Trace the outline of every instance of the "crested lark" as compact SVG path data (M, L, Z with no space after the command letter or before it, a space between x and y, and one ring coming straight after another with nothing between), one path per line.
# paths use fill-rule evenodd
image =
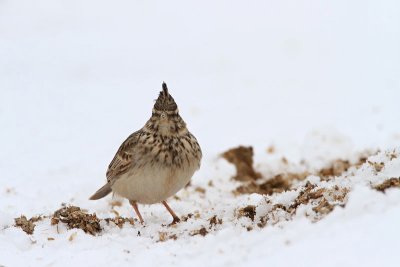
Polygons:
M163 82L161 91L152 111L152 115L143 128L130 135L122 144L108 167L107 174L107 183L96 192L90 199L97 200L113 192L128 199L135 211L141 223L143 223L143 219L138 209L137 203L150 204L161 202L173 217L173 223L179 222L179 218L167 204L165 200L175 194L189 182L195 171L199 169L202 153L199 145L196 139L188 130L185 123L179 114L177 105L168 91L167 85Z

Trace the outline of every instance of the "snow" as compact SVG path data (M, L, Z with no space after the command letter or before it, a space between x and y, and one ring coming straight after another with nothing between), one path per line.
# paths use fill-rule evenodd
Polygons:
M371 188L389 178L400 177L400 50L399 3L395 1L294 1L203 1L199 4L176 1L46 1L36 1L0 1L0 148L0 266L147 266L152 265L175 266L339 266L397 266L395 256L399 248L400 190L395 188L380 192ZM201 169L193 178L192 185L178 193L179 200L171 199L169 203L178 215L195 214L192 218L173 227L165 226L172 220L162 205L140 206L146 226L125 224L123 228L101 221L102 232L94 237L77 229L67 229L65 225L51 226L49 217L37 222L32 236L13 226L15 217L24 216L50 215L64 203L78 206L101 218L114 217L110 204L111 197L98 201L89 201L88 197L105 182L105 170L119 145L128 135L142 126L151 114L151 108L164 79L178 104L181 114L201 144L204 155ZM255 153L255 168L268 178L283 172L296 173L311 172L306 179L296 183L293 190L266 196L256 194L235 196L232 191L240 184L230 179L235 173L234 167L219 157L225 150L240 145L253 145ZM350 191L330 213L322 216L313 211L318 202L299 205L294 215L273 206L277 203L289 208L308 182L328 191L325 197L334 203L329 191L336 186ZM327 182L314 173L338 158L355 162L363 154L371 155L367 161L385 164L379 172L369 163L354 167ZM256 205L255 221L240 215L239 209L250 205ZM122 206L113 208L124 217L135 216L125 200ZM224 222L211 226L209 220L215 215ZM264 228L256 225L264 215L269 218ZM209 232L206 236L192 234L203 227ZM158 242L163 234L178 238ZM269 146L274 146L274 153L266 153ZM196 187L204 188L206 193L196 192ZM391 159L390 152L398 156Z

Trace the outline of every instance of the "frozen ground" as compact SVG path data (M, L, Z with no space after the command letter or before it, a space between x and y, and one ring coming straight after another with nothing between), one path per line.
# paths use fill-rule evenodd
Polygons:
M0 8L0 266L130 266L135 265L192 266L233 266L237 265L274 266L397 266L395 257L399 247L400 190L392 188L383 193L370 188L389 178L400 176L400 156L391 159L387 155L400 146L400 29L399 4L395 1L255 1L244 4L237 1L202 1L201 5L176 1L120 1L113 3L102 1L3 1ZM173 199L169 202L181 216L197 215L174 227L166 227L171 218L160 205L141 206L147 226L125 224L122 229L102 222L103 231L94 237L76 229L67 230L64 225L51 226L49 218L39 221L32 236L13 226L15 218L21 216L50 215L64 203L79 206L102 218L115 216L107 198L93 203L87 199L105 180L105 170L119 145L130 133L142 126L148 117L163 80L167 82L184 118L202 146L204 157L201 170L194 176L192 186L178 193L179 200ZM293 186L293 190L266 197L256 194L235 196L230 192L239 184L230 179L235 173L234 168L218 156L222 151L241 144L254 146L256 169L267 178L283 172L315 171L340 158L356 161L360 152L382 150L380 154L370 157L371 162L384 162L384 167L378 171L369 163L351 169L328 182L321 181L313 175ZM275 204L290 206L308 182L328 190L336 185L350 192L337 204L331 213L321 216L313 211L318 201L300 205L292 215L273 209ZM255 222L245 216L239 217L239 210L248 205L256 205ZM123 217L133 216L133 211L126 202L115 210ZM273 216L263 228L257 225L263 216ZM216 215L223 223L210 226L209 219ZM209 232L205 236L192 234L203 227ZM270 155L266 150L272 144L276 151ZM282 163L282 156L290 163Z

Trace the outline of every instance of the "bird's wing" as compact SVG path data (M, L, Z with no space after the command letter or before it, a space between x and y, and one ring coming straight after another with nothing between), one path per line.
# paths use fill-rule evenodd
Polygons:
M140 130L130 135L130 136L122 143L110 164L109 163L108 169L106 174L108 183L114 183L120 176L128 171L134 162L133 156L135 149L135 147L138 141L141 132Z

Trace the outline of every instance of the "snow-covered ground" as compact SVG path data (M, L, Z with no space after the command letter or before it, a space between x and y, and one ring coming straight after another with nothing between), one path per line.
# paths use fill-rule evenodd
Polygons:
M389 178L400 177L400 29L399 2L393 1L202 1L196 4L188 1L17 1L0 1L0 266L131 266L135 265L192 266L234 266L238 265L275 266L397 266L396 257L400 243L400 190L392 188L383 193L370 188ZM150 116L153 103L161 87L162 80L167 83L184 119L201 144L204 155L201 170L194 175L192 185L178 193L179 199L171 199L169 203L180 216L194 215L176 226L168 227L171 218L161 205L140 206L146 226L125 224L123 228L101 221L102 231L94 237L77 229L67 230L66 225L51 226L49 217L37 222L32 236L13 226L15 217L24 216L50 215L64 203L81 207L101 218L114 217L109 198L94 202L87 199L105 180L105 170L121 142L132 132L140 128ZM285 172L314 172L339 159L357 160L359 153L371 152L369 161L325 182L313 174L295 184L292 190L272 195L235 195L231 192L240 184L230 179L236 172L219 154L237 145L253 145L255 152L255 168L266 178ZM277 204L289 207L306 187L307 181L328 191L336 186L350 191L338 203L324 195L336 208L322 217L313 210L319 203L314 201L298 206L294 214L273 207ZM250 205L257 206L254 221L240 214L240 209ZM113 208L123 217L135 216L125 201L122 206ZM215 214L222 224L210 225L209 221ZM381 170L374 169L373 162L385 164ZM208 233L204 236L195 233L204 227ZM273 154L266 151L271 145L275 148ZM266 225L257 225L267 217Z

